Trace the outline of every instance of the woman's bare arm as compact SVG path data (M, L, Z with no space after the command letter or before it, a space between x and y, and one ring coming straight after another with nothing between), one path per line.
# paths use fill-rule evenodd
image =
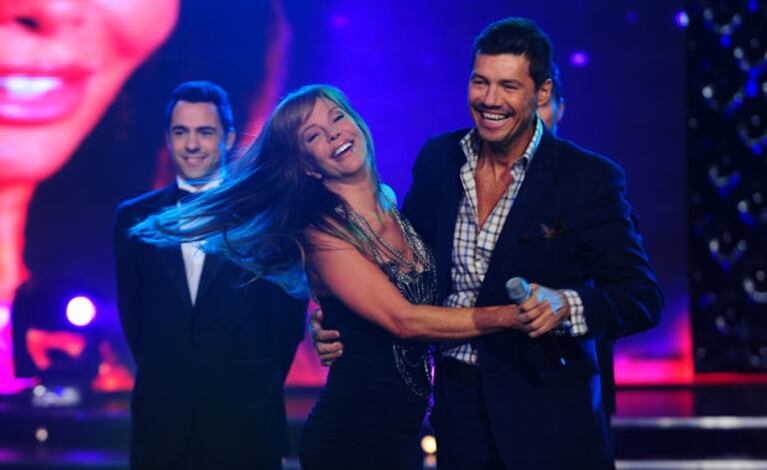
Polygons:
M435 340L463 339L511 328L523 328L517 307L512 305L502 306L466 308L451 308L426 305L414 305L408 302L380 268L347 242L327 234L313 231L308 235L314 248L309 259L309 265L316 283L321 283L317 287L327 291L339 299L352 310L368 320L377 324L400 338Z

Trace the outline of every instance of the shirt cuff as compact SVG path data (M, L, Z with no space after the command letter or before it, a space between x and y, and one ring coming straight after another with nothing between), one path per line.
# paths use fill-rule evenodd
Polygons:
M568 319L563 320L562 327L568 330L571 336L581 336L588 333L588 327L586 323L586 319L584 313L584 308L582 300L579 294L573 290L562 290L561 292L564 296L570 310L570 315Z

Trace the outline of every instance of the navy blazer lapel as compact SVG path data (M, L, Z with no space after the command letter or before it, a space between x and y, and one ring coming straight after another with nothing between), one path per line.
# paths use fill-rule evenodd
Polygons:
M512 255L513 242L519 239L529 225L534 223L538 208L542 206L545 200L554 190L557 153L553 136L545 129L541 141L526 173L525 178L505 222L494 249L477 301L477 305L482 305L483 298L487 296L488 285L492 285L499 273L507 270L501 264Z
M467 160L461 147L457 144L457 152L451 156L452 160L447 173L442 180L442 187L438 213L436 244L437 284L437 298L440 303L449 295L451 283L451 273L453 242L458 209L464 193L460 178L460 169Z
M186 272L184 264L183 257L180 247L176 246L170 247L156 247L155 245L154 249L168 277L173 288L179 296L185 308L191 309L191 298L186 278ZM176 204L179 197L177 185L174 181L164 189L161 196L156 201L156 207L152 208L152 213L156 213L162 209Z
M155 247L156 252L173 288L179 296L185 308L190 309L192 308L190 291L187 283L185 267L181 250L177 245L172 247Z
M203 297L210 288L225 262L220 256L206 254L197 295L197 302L198 304Z

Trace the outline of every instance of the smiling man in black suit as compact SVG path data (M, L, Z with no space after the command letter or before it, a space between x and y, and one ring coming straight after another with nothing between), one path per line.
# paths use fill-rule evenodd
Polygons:
M188 243L172 248L159 248L128 237L126 232L136 223L167 206L185 203L184 195L217 187L225 176L223 166L235 140L232 112L225 91L214 83L200 81L183 83L174 91L166 112L166 140L178 174L174 183L121 204L117 212L114 239L117 270L118 304L123 330L138 368L132 403L131 468L140 469L279 469L288 443L283 391L284 380L303 334L305 303L289 297L278 287L265 281L250 282L247 273L215 255L206 255L199 244Z

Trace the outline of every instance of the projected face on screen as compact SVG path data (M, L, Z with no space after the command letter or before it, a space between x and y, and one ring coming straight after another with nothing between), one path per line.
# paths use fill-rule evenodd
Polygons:
M39 181L56 171L68 158L101 117L131 73L160 45L165 41L174 27L178 14L179 0L15 0L0 2L0 184Z
M177 21L180 0L0 0L0 202L0 220L4 221L0 237L0 310L10 312L9 306L17 287L28 276L21 257L25 244L24 233L27 210L37 183L56 172L72 155L101 118L131 73L168 38ZM15 382L10 356L10 323L7 318L0 325L0 393L20 389L24 385Z

